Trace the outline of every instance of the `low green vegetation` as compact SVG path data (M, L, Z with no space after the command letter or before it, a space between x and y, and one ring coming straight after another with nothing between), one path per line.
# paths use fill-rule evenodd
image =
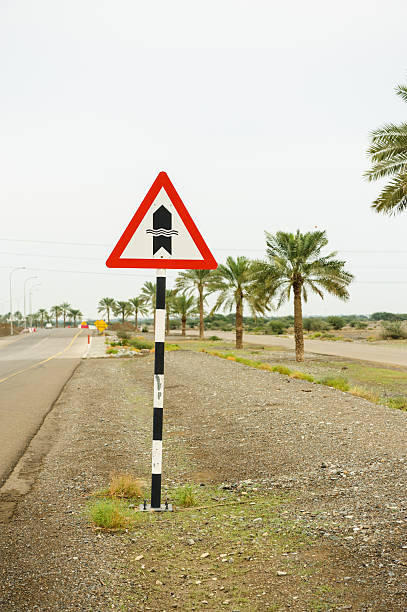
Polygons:
M400 410L405 411L407 411L407 398L405 397L391 397L386 400L387 405L391 408Z
M346 378L342 377L335 377L327 376L317 381L319 383L345 392L349 391L350 387L348 382Z
M282 374L294 378L328 386L365 399L371 402L402 410L407 410L407 372L401 369L386 368L379 365L366 365L357 361L344 361L340 359L334 362L332 357L318 360L307 359L307 363L301 364L302 370L290 367L294 362L287 351L284 355L281 347L256 347L252 345L238 352L234 351L231 344L224 341L219 347L208 341L204 342L190 341L185 344L185 348L200 351L224 359L259 369ZM279 351L278 361L286 360L290 365L274 363L273 354ZM252 359L254 354L258 359ZM341 373L346 370L346 376Z
M130 508L126 502L116 499L97 499L90 502L87 507L87 512L89 517L96 527L104 529L126 529L132 527L135 521L134 511Z
M175 490L174 495L174 500L177 506L185 507L186 508L195 506L197 502L197 494L196 487L187 483L186 485L180 487Z

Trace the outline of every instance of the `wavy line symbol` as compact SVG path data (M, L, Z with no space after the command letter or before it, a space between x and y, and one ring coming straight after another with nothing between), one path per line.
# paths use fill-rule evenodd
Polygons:
M158 229L150 229L146 230L147 235L148 234L152 234L154 236L167 236L178 235L178 231L176 230L169 230L162 228Z

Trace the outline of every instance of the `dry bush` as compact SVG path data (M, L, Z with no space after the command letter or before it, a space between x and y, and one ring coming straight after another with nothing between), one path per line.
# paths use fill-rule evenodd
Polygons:
M125 498L139 498L143 497L143 490L146 485L145 481L138 479L127 473L112 473L109 486L108 493L110 497L122 499Z
M373 403L379 403L380 399L380 398L377 394L373 392L358 386L354 386L348 391L353 395L363 398Z

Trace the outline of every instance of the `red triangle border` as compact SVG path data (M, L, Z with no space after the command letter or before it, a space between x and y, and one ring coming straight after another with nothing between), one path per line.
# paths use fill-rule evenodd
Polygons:
M167 174L162 171L158 175L107 260L105 265L110 268L144 268L167 269L216 269L218 265L186 208ZM157 196L161 188L165 189L171 201L190 234L195 244L202 256L202 260L162 259L143 259L121 258L122 254Z

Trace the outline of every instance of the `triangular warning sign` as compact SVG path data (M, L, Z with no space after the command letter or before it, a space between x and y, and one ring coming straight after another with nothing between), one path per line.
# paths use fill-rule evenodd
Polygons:
M165 172L160 172L106 262L107 266L113 268L136 268L215 269L217 264L173 185Z

